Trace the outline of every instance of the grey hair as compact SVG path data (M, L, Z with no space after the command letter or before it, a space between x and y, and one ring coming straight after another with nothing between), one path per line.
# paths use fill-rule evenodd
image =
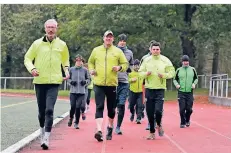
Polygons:
M44 27L46 27L46 25L50 22L54 23L56 26L57 28L58 24L57 21L54 19L49 19L44 23Z

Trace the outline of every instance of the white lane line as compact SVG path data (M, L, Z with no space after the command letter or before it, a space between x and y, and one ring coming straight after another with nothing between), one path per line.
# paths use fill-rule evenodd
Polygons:
M173 144L183 153L187 153L177 142L172 139L165 133L166 134L164 134L167 139Z
M104 134L103 142L102 146L101 153L105 153L106 149L106 144L107 140L106 140L107 126L109 121L108 120L107 118L103 128Z
M205 129L209 130L209 131L221 136L226 138L230 140L231 140L231 138L224 135L214 130L200 124L194 121L190 121L194 123L194 124L198 124L197 125L204 128Z
M208 127L202 125L195 121L191 120L191 122L209 131L218 135L226 138L230 140L231 140L231 138L224 135ZM173 112L170 113L175 114L173 115L177 116L177 114Z

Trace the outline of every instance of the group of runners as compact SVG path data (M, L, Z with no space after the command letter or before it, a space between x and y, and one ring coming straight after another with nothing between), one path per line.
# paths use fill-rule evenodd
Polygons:
M104 106L107 105L107 110L108 122L106 136L106 140L112 140L113 131L119 135L123 135L122 125L126 108L125 105L127 100L129 101L130 119L133 123L136 115L135 123L140 124L146 113L147 116L149 133L146 139L151 140L155 139L156 128L160 136L164 136L164 131L162 118L163 114L164 96L166 88L166 80L173 78L175 87L178 91L178 98L180 118L180 128L190 127L190 117L192 113L193 101L193 91L198 81L196 70L189 65L189 58L186 54L181 57L182 66L176 70L170 60L165 56L161 54L161 44L154 40L149 43L149 53L144 56L141 60L133 58L133 52L128 48L126 43L128 38L126 34L119 34L116 47L113 43L115 39L113 32L109 30L104 33L103 38L103 44L93 49L87 62L79 53L75 57L75 65L70 68L68 46L56 35L58 24L55 19L49 19L44 24L46 35L41 38L34 41L25 55L24 62L27 69L34 77L34 81L38 107L38 116L41 134L40 137L41 143L41 147L45 150L49 148L49 139L52 127L54 107L57 99L59 86L66 79L70 86L70 111L68 125L70 128L74 121L74 128L80 129L80 115L84 121L89 107L91 92L93 89L96 108L95 112L96 130L94 137L99 142L104 141L103 133L102 129ZM116 115L117 121L114 125L114 119ZM65 77L61 76L64 69Z

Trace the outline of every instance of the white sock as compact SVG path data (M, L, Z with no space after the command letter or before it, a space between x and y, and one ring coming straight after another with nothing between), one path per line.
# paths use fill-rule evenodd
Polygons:
M102 128L103 118L98 118L96 119L97 129L98 131L102 131Z
M48 139L50 135L50 132L45 132L44 138Z
M40 134L43 135L45 134L45 128L43 127L44 128L40 128Z

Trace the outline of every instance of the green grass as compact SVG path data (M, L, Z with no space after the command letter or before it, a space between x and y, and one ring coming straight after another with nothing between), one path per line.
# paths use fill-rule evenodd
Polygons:
M27 90L13 89L1 89L1 92L5 92L14 93L18 93L31 94L35 94L35 91L33 90Z
M1 92L17 93L31 94L35 94L35 91L33 90L27 90L11 89L5 89L7 90L1 89ZM165 94L165 100L177 100L177 91L166 91ZM197 89L194 91L194 95L208 95L208 91L209 93L208 89ZM59 96L63 96L66 97L64 96L68 97L69 95L69 91L64 90L60 90L59 92ZM94 93L93 91L91 96L92 98L94 97Z
M166 91L165 94L165 100L177 100L177 91ZM202 88L194 90L194 95L208 95L209 94L209 90L207 89L203 89Z
M16 93L31 94L35 94L35 91L33 90L27 90L13 89L1 89L2 94L3 93L5 92L12 93ZM64 96L68 97L69 95L69 91L67 90L59 90L59 94L57 95L62 96L63 96L66 97Z

